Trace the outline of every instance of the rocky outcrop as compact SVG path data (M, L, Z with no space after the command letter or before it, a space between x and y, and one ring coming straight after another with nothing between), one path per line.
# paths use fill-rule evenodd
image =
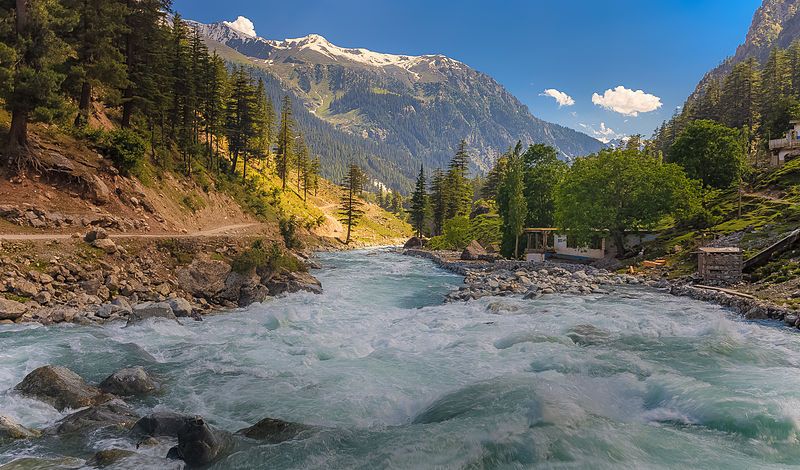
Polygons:
M178 432L178 445L169 451L170 456L179 458L191 466L198 466L210 464L222 456L232 446L231 438L227 433L211 428L200 415L186 421L184 426Z
M203 258L197 258L188 266L181 268L176 271L176 276L180 287L196 297L202 297L207 299L215 297L223 291L226 287L226 281L231 270L231 266L222 261L214 260Z
M282 294L299 292L304 291L318 294L322 294L322 285L315 277L308 273L304 272L286 272L284 271L273 276L266 282L266 286L269 290L270 295L277 296Z
M99 389L89 385L78 375L69 369L58 366L47 365L36 369L26 376L21 383L14 388L24 395L35 398L50 404L60 411L69 408L75 409L100 403L107 401L113 397L103 393Z
M132 230L151 230L146 219L133 219L115 216L110 214L93 215L88 217L66 214L60 212L50 211L37 207L20 207L9 205L0 205L0 217L16 225L44 229L100 227L121 231Z
M28 309L25 304L12 300L0 297L0 320L15 320L21 317Z
M108 377L99 385L99 389L104 392L120 396L139 396L151 393L158 389L158 384L147 372L143 367L133 367L119 370Z
M408 241L407 240L403 247L404 249L415 248L420 248L424 247L425 243L425 239L421 237L419 237L413 236L415 237L411 237Z
M48 434L63 434L79 432L86 432L98 429L112 426L121 429L129 429L138 421L139 417L131 407L123 401L119 399L113 399L104 403L92 406L69 415L59 421L53 426L45 431Z
M288 422L271 418L265 418L254 425L237 431L236 433L252 439L261 440L273 444L280 443L289 440L295 439L316 429L315 427L297 423Z
M474 261L479 260L484 256L489 255L486 251L481 245L480 243L475 240L473 240L463 251L460 258L464 260Z
M0 443L20 439L27 439L37 437L41 434L39 431L29 429L25 427L6 416L0 415Z
M132 325L151 318L160 318L177 321L177 319L169 303L167 302L147 302L135 305L128 319L128 325Z

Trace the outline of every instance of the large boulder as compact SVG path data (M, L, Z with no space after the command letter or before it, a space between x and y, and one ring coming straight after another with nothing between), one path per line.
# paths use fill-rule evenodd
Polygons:
M145 395L153 392L158 389L158 384L147 372L143 367L133 367L119 370L115 372L104 380L98 387L104 392L120 396L136 396Z
M266 286L272 296L277 296L286 293L291 293L303 291L319 294L323 293L321 283L313 276L306 272L289 272L283 271L273 276L266 282Z
M480 260L482 257L487 255L486 250L482 247L480 243L475 240L473 240L463 251L461 255L461 260Z
M2 297L0 297L0 320L15 320L21 317L28 309L26 305L22 303Z
M404 244L403 248L405 249L420 248L424 247L426 241L424 238L415 236L413 237L412 237Z
M191 264L176 271L176 275L179 286L184 290L196 297L213 298L226 289L226 280L232 268L226 263L222 261L203 258L199 258L194 260Z
M133 409L123 401L119 399L114 399L107 402L89 407L69 415L60 420L54 425L46 430L46 434L63 434L81 431L85 432L113 426L122 429L129 429L138 421L139 417Z
M191 304L188 300L179 297L177 298L168 299L167 302L170 306L172 308L173 312L176 317L191 317L194 310Z
M0 415L0 443L12 440L33 438L38 437L41 433L37 431L29 429L23 426L6 416Z
M190 466L200 466L210 464L222 456L233 445L229 434L214 429L207 425L202 417L197 416L187 421L178 433L178 445L170 451L168 457L176 457L184 461Z
M90 244L96 248L103 250L107 254L113 254L120 250L112 239L108 238L104 238L102 239L96 239Z
M26 376L21 383L14 388L24 395L32 397L53 405L56 409L61 410L68 408L76 409L108 401L112 397L103 393L98 389L87 384L78 374L64 367L48 365L36 369Z
M160 318L178 321L169 303L167 302L145 302L134 306L128 320L128 325L136 324L137 323L150 318Z
M97 228L87 232L84 236L84 240L88 243L92 243L99 239L104 239L108 238L108 234L105 229L101 228Z
M236 303L242 306L249 305L240 302L243 290L248 291L253 289L260 284L260 278L254 272L246 273L240 273L233 271L228 274L225 281L225 287L223 291L218 294L218 298Z
M300 437L305 433L315 430L314 427L298 423L293 423L271 418L265 418L254 425L237 431L236 433L252 439L262 440L272 444L275 444Z
M158 411L142 418L136 422L131 431L134 435L143 436L158 437L162 436L169 437L177 437L179 432L187 423L195 418L194 416L185 415L169 411Z

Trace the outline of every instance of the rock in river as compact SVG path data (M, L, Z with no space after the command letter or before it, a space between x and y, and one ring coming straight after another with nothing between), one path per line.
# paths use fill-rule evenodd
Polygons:
M180 430L190 421L194 419L194 416L185 415L169 411L159 411L144 417L137 421L131 431L134 434L142 436L161 437L159 436L173 437L177 437Z
M136 423L139 417L132 408L123 401L119 399L113 399L113 400L81 410L67 416L45 431L49 434L62 434L80 431L84 432L106 427L113 426L124 429L130 428Z
M40 436L40 432L29 429L17 423L10 418L2 415L0 415L0 443L11 440L32 438Z
M177 320L171 306L168 302L144 302L133 307L132 311L128 320L128 325L134 324L149 318L160 318L169 319L177 321Z
M250 427L239 430L237 433L253 439L261 440L275 444L296 438L305 432L311 431L315 429L314 427L270 418L265 418L254 425Z
M170 451L168 457L177 457L191 466L197 466L209 464L223 455L232 444L230 435L214 429L207 425L202 417L197 416L185 422L185 426L178 431L178 445Z
M113 398L103 393L98 389L86 384L82 378L72 371L64 367L48 365L36 369L26 376L15 388L24 395L30 396L51 404L57 409L62 410L69 408L75 409L100 403Z
M0 320L15 320L23 315L27 310L27 306L24 304L13 300L7 299L0 297Z
M119 370L108 377L100 384L99 388L104 392L122 396L128 396L145 395L157 390L158 386L157 382L150 376L144 368L140 367L133 367Z

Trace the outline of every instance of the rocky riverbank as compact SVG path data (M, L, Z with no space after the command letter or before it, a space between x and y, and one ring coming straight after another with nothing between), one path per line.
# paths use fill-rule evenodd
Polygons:
M517 295L529 299L551 294L585 295L590 294L607 294L610 286L639 285L666 290L672 294L714 303L731 309L748 319L768 319L781 321L790 326L800 328L800 312L772 304L747 295L738 294L734 291L694 285L687 280L673 281L641 275L618 274L584 265L552 262L538 263L512 261L478 262L461 260L456 252L436 252L418 249L408 249L403 252L408 255L428 258L444 269L465 276L465 285L447 295L446 301L465 301L478 299L487 296L500 296Z
M46 403L60 411L76 410L45 429L29 429L8 417L0 415L0 443L21 440L33 441L52 437L73 439L80 438L74 442L87 442L89 435L103 433L112 439L104 440L120 447L124 441L126 448L110 447L95 452L85 463L93 467L104 467L124 460L135 463L138 458L152 464L152 456L160 448L169 449L161 455L160 468L167 468L169 460L182 461L190 467L208 465L233 451L236 447L259 441L275 444L294 439L304 439L318 429L313 426L266 418L251 426L234 432L218 429L208 424L201 416L181 414L169 411L158 411L142 417L128 401L138 402L159 391L165 385L142 367L125 368L114 373L96 386L88 384L76 373L64 367L47 365L33 370L10 392ZM90 449L72 448L77 457L87 453ZM143 453L139 454L129 448L142 449Z
M292 254L277 244L254 251L252 238L224 238L136 240L114 241L101 228L89 232L83 237L64 241L34 242L1 242L0 247L0 324L31 322L46 324L65 322L96 324L119 320L134 322L153 316L172 318L189 317L201 319L202 315L225 309L241 307L286 293L300 291L321 292L323 286L307 271L315 265L305 254Z

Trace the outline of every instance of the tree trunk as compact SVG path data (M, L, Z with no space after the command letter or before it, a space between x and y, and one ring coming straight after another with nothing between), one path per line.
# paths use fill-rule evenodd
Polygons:
M79 127L88 124L89 110L91 104L92 86L88 80L85 80L82 85L79 103L79 111L74 123L75 127Z
M14 109L12 115L12 119L10 127L8 142L8 157L10 161L20 155L20 153L26 149L28 142L27 136L28 116L28 111L25 109Z
M624 231L618 230L613 233L613 237L616 247L617 251L617 255L616 257L620 259L623 258L626 253Z

